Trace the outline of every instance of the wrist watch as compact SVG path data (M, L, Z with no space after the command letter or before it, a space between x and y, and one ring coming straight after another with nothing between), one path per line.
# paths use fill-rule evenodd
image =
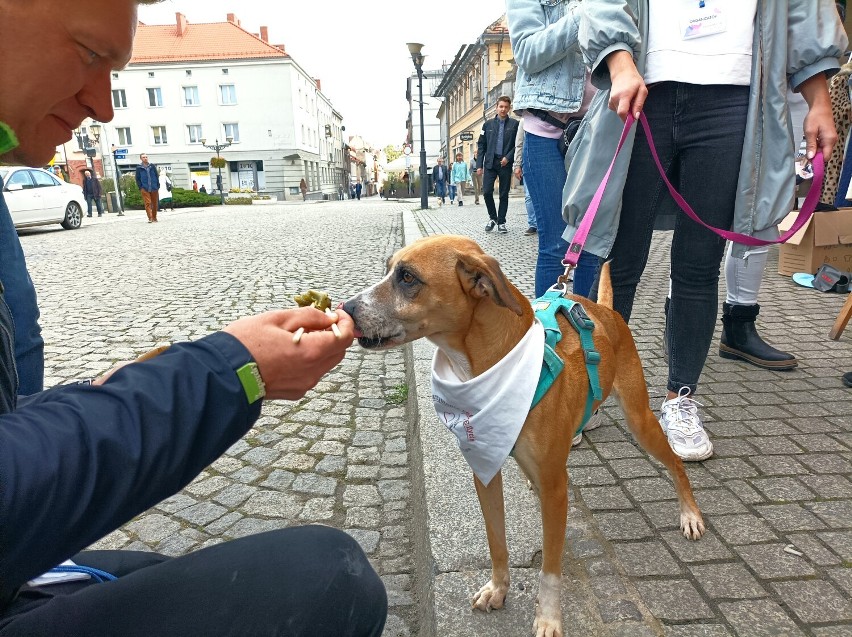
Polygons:
M249 404L252 404L265 397L266 393L265 385L263 381L256 363L250 362L237 369L236 373L240 381L246 395Z

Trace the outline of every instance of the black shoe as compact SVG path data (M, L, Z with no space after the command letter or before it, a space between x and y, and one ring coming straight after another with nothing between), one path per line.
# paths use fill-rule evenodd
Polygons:
M485 230L488 232L492 231L495 227L496 226L496 222L492 219L485 225Z
M459 201L458 204L459 207L463 206L463 201Z
M505 225L506 224L498 224L498 233L504 234L507 233L507 229Z
M794 355L776 349L765 342L756 331L755 322L760 306L756 304L748 306L742 305L729 305L726 301L723 305L723 328L720 341L719 354L722 358L743 360L761 368L776 370L789 370L797 367L798 362Z
M537 234L537 228L533 227L529 227L525 230L523 234L527 236Z
M87 217L91 218L92 216L92 214L90 213L86 215Z

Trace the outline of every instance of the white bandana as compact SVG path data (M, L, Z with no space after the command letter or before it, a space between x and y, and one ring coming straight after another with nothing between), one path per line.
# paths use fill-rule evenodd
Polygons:
M486 486L499 471L513 448L530 409L542 368L545 337L542 324L536 319L526 334L508 355L484 373L468 381L461 381L453 370L448 358L439 348L435 353L432 366L432 385L433 403L440 421L458 438L460 450L474 473Z

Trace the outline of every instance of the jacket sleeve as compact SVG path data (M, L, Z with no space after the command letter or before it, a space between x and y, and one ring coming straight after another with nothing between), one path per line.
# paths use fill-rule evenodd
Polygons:
M515 158L515 147L517 134L520 127L518 125L518 120L510 117L507 120L507 128L511 127L511 130L506 131L507 135L504 141L504 146L508 143L509 145L505 152L502 156L506 157L507 161L513 162Z
M580 2L573 0L568 3L564 16L551 24L547 25L541 0L507 0L507 18L513 54L518 65L528 74L537 73L566 57L570 51L578 46L578 36L580 17Z
M846 50L848 39L836 9L835 4L832 0L789 0L788 35L787 73L791 87L795 90L802 82L819 73L833 74L839 68L838 59Z
M524 140L524 135L522 123L523 119L519 120L518 128L515 139L515 146L513 166L513 171L521 167L522 167L522 160Z
M582 14L579 31L579 43L585 61L591 70L591 81L598 89L606 89L610 87L609 69L603 60L611 53L617 50L625 50L631 53L635 61L640 49L640 34L637 17L632 3L616 0L584 0L581 6Z
M249 429L260 413L261 400L250 406L235 370L251 360L248 351L232 336L219 332L192 343L176 344L156 358L124 367L102 386L67 385L48 390L21 403L16 411L0 416L0 609L19 585L56 565L185 486Z
M140 167L138 165L135 171L135 180L137 187L141 190L142 188Z
M487 122L483 124L477 143L477 169L483 168L484 164L485 155L487 148Z

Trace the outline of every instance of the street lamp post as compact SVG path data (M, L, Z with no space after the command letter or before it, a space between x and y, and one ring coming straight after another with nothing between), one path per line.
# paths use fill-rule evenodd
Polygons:
M420 139L420 169L421 191L421 209L428 209L428 204L427 177L424 120L423 89L423 73L422 68L425 57L421 52L423 44L417 43L408 43L407 45L418 76L419 94Z
M216 152L217 160L220 159L220 151L232 145L233 141L233 137L227 136L225 142L219 144L218 137L212 145L207 145L205 137L199 140L202 146ZM221 173L221 165L216 166L218 170L217 187L220 193L220 204L224 206L224 194L222 186L223 185ZM221 163L217 161L217 165Z
M123 216L123 198L121 190L120 179L121 176L118 168L117 159L115 155L115 146L113 145L111 150L116 178L115 186L118 194L118 216ZM96 147L100 144L100 140L102 132L101 124L94 122L87 128ZM104 175L106 175L106 157L101 151L101 155L104 166ZM109 142L105 136L105 145ZM106 134L106 129L104 128L102 133Z

